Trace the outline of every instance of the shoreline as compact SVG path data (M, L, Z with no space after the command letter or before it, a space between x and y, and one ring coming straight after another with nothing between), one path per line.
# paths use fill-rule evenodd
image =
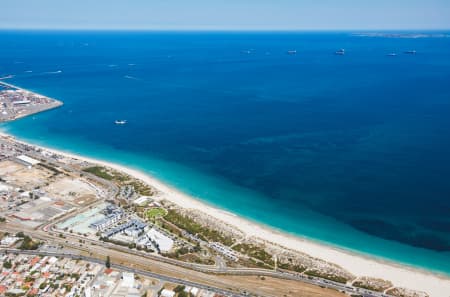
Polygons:
M122 165L79 155L23 141L10 134L0 130L0 137L12 137L15 141L35 146L56 154L89 162L112 168L130 175L152 186L162 193L161 197L184 208L197 210L216 218L240 230L249 237L254 237L270 242L275 242L279 245L340 266L356 276L366 276L385 279L391 281L394 285L420 291L425 291L431 296L448 297L446 292L450 292L450 277L422 269L408 266L393 262L346 250L330 245L324 244L279 230L264 224L247 219L228 211L211 205L195 197L188 195L148 174Z

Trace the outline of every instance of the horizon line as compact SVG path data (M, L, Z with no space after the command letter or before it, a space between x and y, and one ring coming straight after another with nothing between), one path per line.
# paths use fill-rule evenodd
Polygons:
M120 31L137 32L349 32L353 31L362 32L415 32L413 33L427 32L450 31L450 28L378 28L380 29L372 28L351 28L329 29L300 28L296 29L282 28L185 28L187 29L181 28L75 28L71 27L59 28L55 28L43 27L39 28L25 27L0 27L0 31L107 31L116 32Z

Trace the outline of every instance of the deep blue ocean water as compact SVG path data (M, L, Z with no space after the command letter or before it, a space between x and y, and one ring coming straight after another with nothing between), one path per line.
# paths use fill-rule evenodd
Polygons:
M61 108L0 126L1 129L31 142L120 163L145 171L207 202L287 232L363 253L450 274L450 38L378 38L353 36L350 32L334 33L80 32L0 31L0 76L15 75L9 82L64 101L65 105ZM117 119L127 119L128 125L118 126L113 123ZM339 48L346 48L345 56L333 55ZM408 50L417 50L417 55L403 54ZM297 55L288 55L286 51L296 49ZM386 56L395 51L398 56Z

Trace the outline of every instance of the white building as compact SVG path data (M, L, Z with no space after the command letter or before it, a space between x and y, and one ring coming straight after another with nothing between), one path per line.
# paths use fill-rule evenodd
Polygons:
M148 204L148 203L152 201L152 199L150 197L146 196L142 196L138 198L133 201L133 204L135 204L139 206L144 206Z
M122 211L120 210L116 210L109 214L105 217L104 218L89 225L89 227L96 229L98 231L102 231L120 221L123 217L124 216Z
M86 288L84 293L85 295L85 297L91 297L92 296L91 292L91 288L89 286L87 287Z
M166 252L171 250L174 244L173 240L160 232L153 228L147 233L147 237L153 241L157 244L158 244L159 250L162 252Z
M129 228L131 229L127 229L124 231L126 235L127 235L136 239L138 238L141 232L141 230L139 229Z
M175 296L175 292L171 290L163 289L160 294L161 297L173 297Z
M51 257L48 261L49 263L53 265L54 264L57 262L58 262L58 258L55 257Z
M0 184L0 193L7 193L11 191L12 189L13 188L9 186L4 184Z
M199 291L199 289L195 287L186 286L184 289L185 292L194 296L195 297L198 295Z
M28 167L31 167L41 162L37 160L32 158L25 155L20 155L15 157L16 162L17 162L24 165Z
M6 236L0 241L0 245L3 246L8 247L10 246L19 240L20 238L12 236Z
M190 291L190 292L193 296L197 296L199 292L199 289L195 287L193 287Z
M134 287L135 278L134 273L124 272L122 274L122 285L123 287L132 288Z

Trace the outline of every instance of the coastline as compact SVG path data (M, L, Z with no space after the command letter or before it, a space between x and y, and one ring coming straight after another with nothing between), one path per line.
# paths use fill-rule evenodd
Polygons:
M79 159L105 166L124 172L149 184L161 192L163 198L172 202L184 208L194 209L216 218L242 231L249 237L255 237L266 241L275 242L284 247L295 250L340 266L356 276L367 276L385 279L392 281L394 285L427 292L431 296L448 296L446 292L450 292L450 278L419 269L402 265L398 263L382 260L359 254L285 233L267 226L238 216L232 213L210 205L196 198L183 193L177 189L164 183L148 174L132 168L110 162L82 156L18 140L15 136L0 131L0 136L13 137L16 141L29 144L66 157Z

